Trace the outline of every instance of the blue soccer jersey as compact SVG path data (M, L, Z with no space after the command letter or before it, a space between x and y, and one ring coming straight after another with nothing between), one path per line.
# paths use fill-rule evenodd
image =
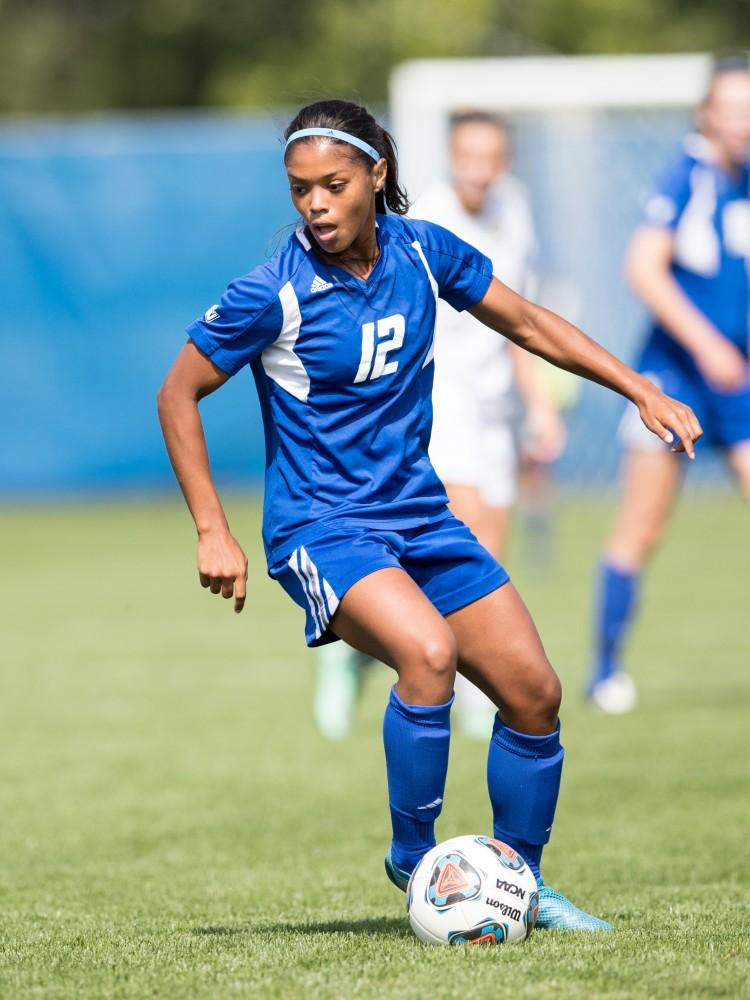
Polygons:
M673 276L687 297L720 331L747 355L748 351L748 314L750 307L750 175L747 165L732 176L714 160L709 143L699 134L686 137L680 154L659 177L645 204L644 224L671 230L674 234ZM671 362L691 370L695 368L692 356L662 327L655 322L644 353L645 364L655 365L657 361Z
M491 260L440 226L396 216L379 215L377 232L380 256L367 281L323 261L300 229L270 261L230 283L221 300L187 328L192 342L218 367L232 376L249 364L257 387L265 427L266 461L263 537L269 565L288 555L295 547L322 532L330 522L377 525L385 529L415 527L447 516L447 498L427 456L432 417L433 342L437 297L462 311L482 300L492 278Z

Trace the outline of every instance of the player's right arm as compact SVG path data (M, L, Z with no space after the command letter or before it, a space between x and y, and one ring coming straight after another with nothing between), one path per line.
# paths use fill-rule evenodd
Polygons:
M672 274L675 237L672 229L642 224L633 235L626 257L625 266L626 280L654 317L693 357L698 367L706 379L720 390L730 392L739 389L745 377L747 363L740 350L718 331L708 319L686 296Z
M211 361L191 341L184 346L167 375L157 397L159 417L170 460L195 524L198 536L197 564L201 585L215 594L221 593L227 599L234 597L234 610L239 613L243 608L246 595L247 559L243 550L230 531L224 511L212 480L204 432L198 406L199 401L223 385L230 376Z

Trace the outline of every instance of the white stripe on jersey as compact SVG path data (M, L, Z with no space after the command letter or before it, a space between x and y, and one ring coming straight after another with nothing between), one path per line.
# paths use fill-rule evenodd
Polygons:
M280 290L278 294L283 313L283 322L281 331L277 339L261 353L261 362L267 375L293 396L303 402L307 402L310 386L310 379L300 359L294 350L301 326L301 317L298 300L291 282L287 282Z
M304 229L301 227L296 230L295 234L298 240L303 247L307 251L311 251L311 246L310 242L304 232Z
M435 302L437 317L438 293L438 285L431 271L419 241L415 240L411 245L415 248L426 271ZM433 334L429 349L422 366L424 368L433 360L435 348L435 331L433 326Z

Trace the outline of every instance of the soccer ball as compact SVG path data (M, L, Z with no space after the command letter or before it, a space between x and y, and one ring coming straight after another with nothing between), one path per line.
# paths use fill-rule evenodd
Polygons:
M429 851L415 868L407 888L407 910L411 927L421 940L430 944L498 944L526 940L535 926L538 907L537 881L523 858L506 844L496 839L479 835L465 835L446 840Z

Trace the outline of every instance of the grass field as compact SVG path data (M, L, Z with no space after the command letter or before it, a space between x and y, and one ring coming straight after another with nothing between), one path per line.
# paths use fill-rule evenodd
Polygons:
M563 734L568 756L554 838L544 857L547 881L616 924L616 934L592 938L536 933L526 945L503 949L429 949L411 936L400 896L381 871L389 831L379 726L390 677L385 669L371 676L353 735L338 746L322 743L310 722L312 679L300 614L263 572L255 506L232 503L233 525L251 555L251 597L242 616L199 588L193 574L193 537L186 512L176 504L3 512L0 518L2 641L0 695L0 997L297 998L661 998L750 996L749 783L750 683L748 515L738 500L695 496L682 504L671 541L655 562L630 655L642 702L633 716L609 719L588 712L579 697L587 646L590 574L611 509L604 503L568 500L561 513L557 567L546 581L524 572L517 547L507 560L565 684ZM490 825L483 780L485 748L455 737L440 836L488 829Z

